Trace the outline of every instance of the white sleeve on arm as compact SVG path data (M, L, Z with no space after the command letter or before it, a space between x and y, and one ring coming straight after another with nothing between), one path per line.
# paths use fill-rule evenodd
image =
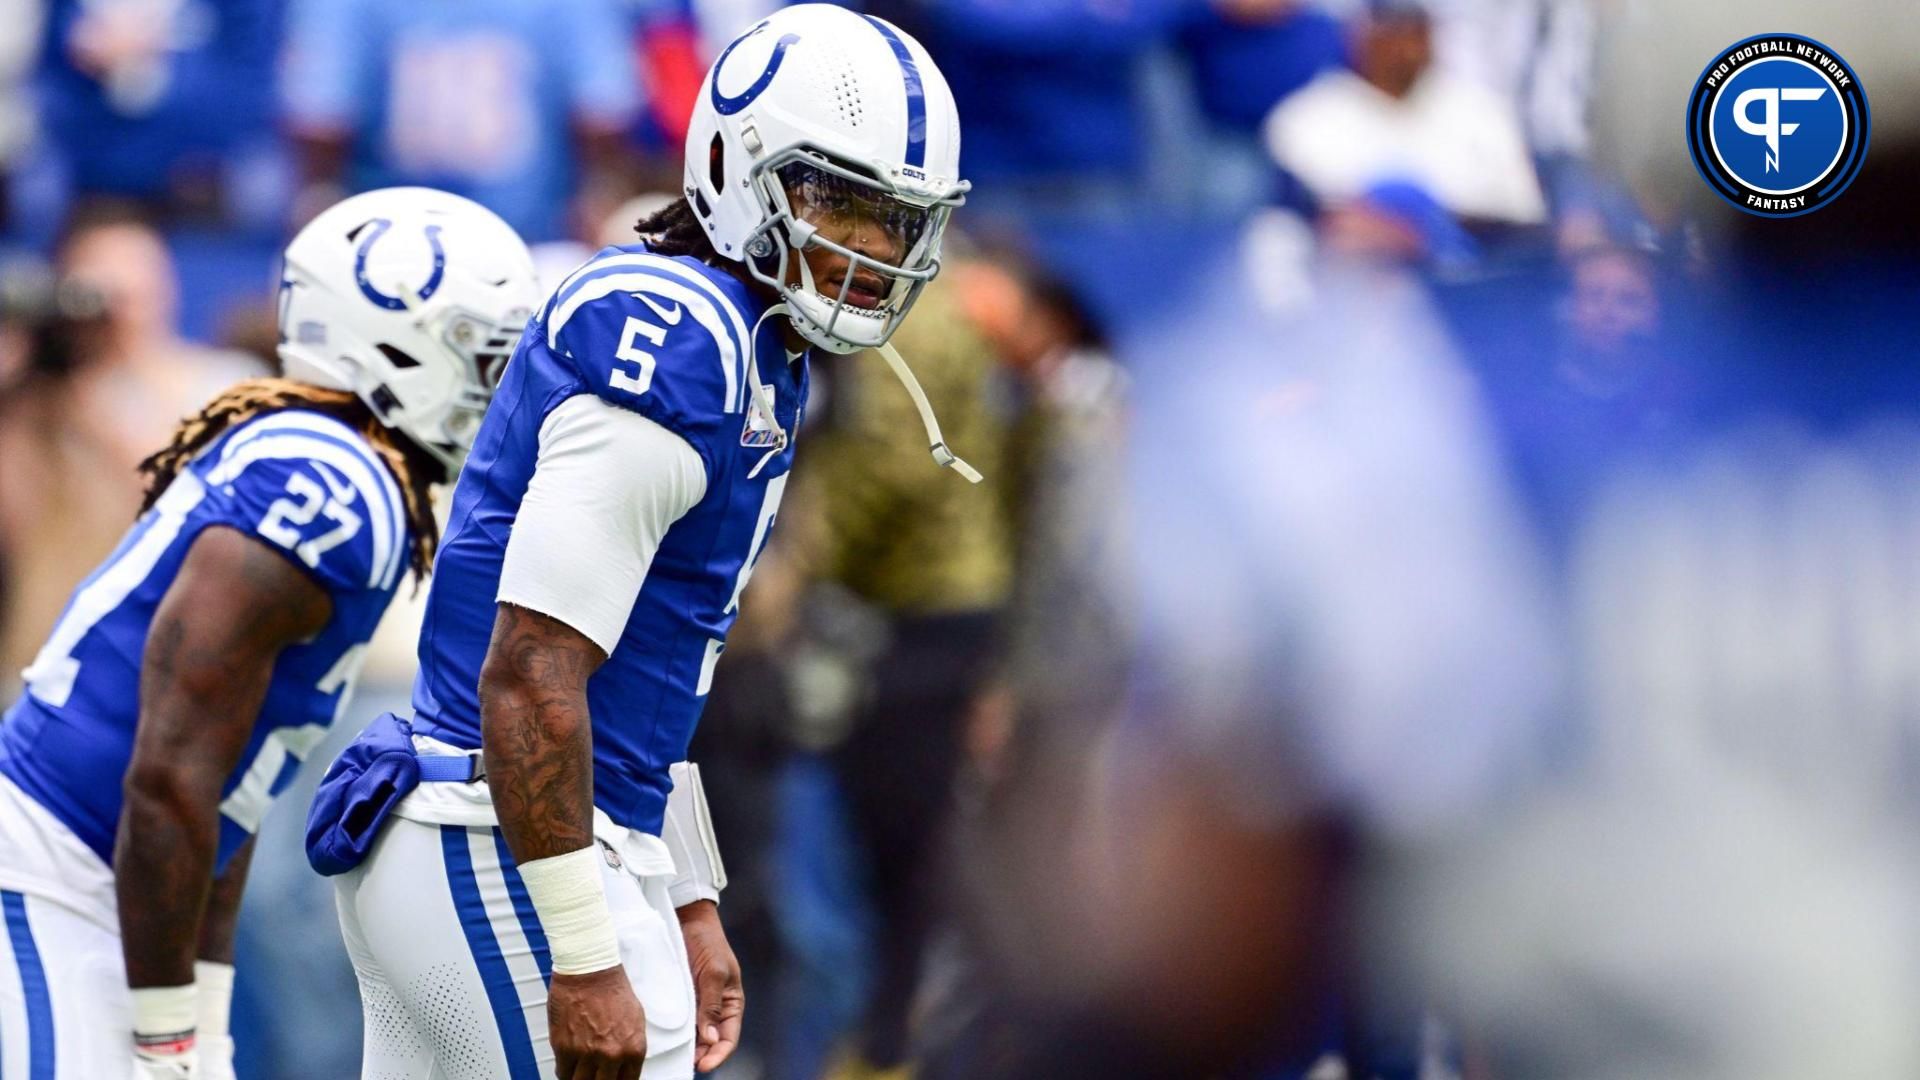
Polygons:
M654 557L669 527L702 499L708 482L702 458L685 439L646 417L581 394L553 409L542 426L537 462L507 544L497 599L555 618L580 632L610 655L618 643Z

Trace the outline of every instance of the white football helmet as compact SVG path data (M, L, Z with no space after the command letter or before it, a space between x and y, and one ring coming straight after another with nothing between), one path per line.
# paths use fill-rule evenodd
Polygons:
M506 361L540 297L532 257L517 233L494 213L467 199L430 188L398 187L353 196L320 213L297 234L285 251L279 310L280 356L288 378L356 393L385 425L400 431L456 473L467 454Z
M797 331L820 348L843 354L884 344L938 268L942 235L952 209L961 204L970 185L959 177L960 126L951 91L929 54L917 41L887 22L829 4L809 3L780 9L729 44L714 62L699 92L687 136L684 192L718 254L742 262L755 278L780 290ZM846 256L852 264L839 282L816 282L800 253L814 244ZM877 227L893 262L851 247L855 229ZM790 257L799 261L799 284L786 284ZM855 283L880 278L877 294Z

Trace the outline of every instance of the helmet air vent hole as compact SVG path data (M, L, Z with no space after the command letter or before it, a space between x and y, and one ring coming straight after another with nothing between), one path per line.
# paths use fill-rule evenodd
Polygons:
M404 351L390 345L382 343L376 346L394 367L402 369L416 368L420 366L420 361Z
M724 191L724 149L721 136L717 131L711 141L709 151L709 176L712 189L717 192Z
M850 65L841 69L833 86L834 94L840 119L850 127L860 126L864 111L859 84Z

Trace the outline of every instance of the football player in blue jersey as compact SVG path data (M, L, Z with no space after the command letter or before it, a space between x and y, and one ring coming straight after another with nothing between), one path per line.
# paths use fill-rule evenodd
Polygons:
M279 317L286 377L237 384L180 426L171 444L145 461L147 508L108 561L78 587L0 728L0 1075L10 1080L231 1077L226 1015L232 983L234 921L257 825L346 702L372 634L407 569L424 576L437 544L429 489L459 468L503 363L538 298L530 254L509 226L474 202L418 187L360 194L319 215L287 247Z
M681 1080L724 1063L737 1041L745 998L714 904L724 881L694 770L682 761L746 585L775 521L806 404L809 348L846 352L878 346L919 405L937 461L978 479L943 446L922 392L886 342L938 265L943 229L968 187L958 176L959 126L950 91L924 48L889 23L821 3L784 8L728 44L706 76L687 140L684 200L640 224L641 244L606 249L561 284L526 329L461 477L428 602L411 717L381 716L328 772L309 820L309 858L336 875L342 928L363 989L366 1078L634 1078Z

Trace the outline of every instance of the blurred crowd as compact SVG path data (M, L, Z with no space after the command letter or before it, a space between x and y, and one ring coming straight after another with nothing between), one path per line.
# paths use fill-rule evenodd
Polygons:
M1920 172L1920 22L1900 1L1388 0L870 0L938 56L959 101L970 195L943 272L899 335L955 447L989 477L977 488L931 468L910 404L873 355L822 358L795 480L695 740L731 882L721 908L748 979L747 1039L726 1080L1892 1076L1920 1074L1920 850L1920 398L1915 397L1920 223L1906 180ZM766 0L0 0L0 688L8 695L76 582L113 548L139 501L134 465L217 388L273 366L275 253L294 227L347 191L417 182L475 197L523 232L555 280L677 190L684 123L708 61ZM1859 70L1876 112L1866 172L1834 207L1795 221L1751 219L1716 201L1685 163L1681 113L1698 65L1738 37L1781 28L1827 40ZM236 1026L241 1076L302 1080L356 1075L359 1013L325 883L305 871L294 812L268 821L243 919ZM350 717L405 702L417 612L395 611Z

